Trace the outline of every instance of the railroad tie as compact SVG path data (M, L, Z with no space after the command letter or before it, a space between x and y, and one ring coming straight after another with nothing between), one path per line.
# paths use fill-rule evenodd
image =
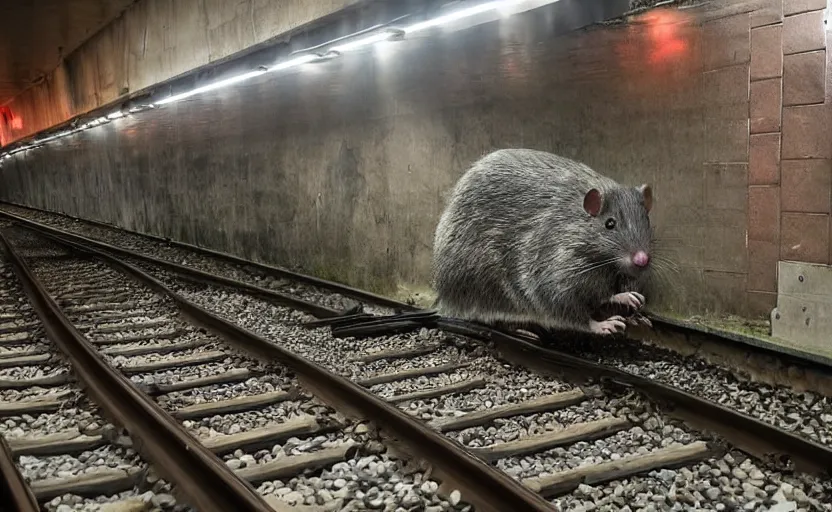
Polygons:
M172 412L173 416L181 420L188 419L192 419L222 414L226 414L262 408L278 403L295 399L299 394L294 391L287 392L281 391L275 391L261 394L240 397L212 402L202 403L187 406Z
M570 425L556 431L524 437L514 441L499 443L479 448L469 448L474 454L490 462L504 458L529 454L544 451L561 446L569 445L582 441L588 441L607 437L630 427L631 423L626 418L610 417L598 420Z
M0 417L19 416L25 414L30 414L50 413L58 411L66 403L62 398L65 394L44 395L35 399L31 399L15 401L6 401L0 402Z
M84 474L66 478L50 478L31 482L30 487L39 502L45 502L65 494L73 494L93 498L103 495L110 495L132 489L140 481L143 471L137 468L123 469L101 468Z
M92 450L108 443L99 435L85 435L76 429L47 435L39 435L15 438L11 438L7 440L10 447L15 456L27 455L44 456L81 453L87 450Z
M5 353L0 359L0 368L6 368L30 366L36 366L45 363L51 359L52 355L45 353L34 353L31 351L19 351L19 354L8 357L9 353Z
M168 358L146 363L131 365L116 366L119 370L128 375L142 373L149 373L171 369L199 365L220 361L227 358L227 354L221 351L207 351L187 356Z
M445 432L464 429L469 427L483 425L491 422L496 419L550 411L567 407L579 403L586 399L586 395L579 388L569 391L545 396L523 402L490 408L465 414L461 416L431 422L432 426L441 432Z
M313 471L325 468L350 458L358 451L359 445L350 441L336 447L328 448L309 453L284 457L270 462L236 470L235 473L242 478L255 485L263 481L290 478L306 471Z
M14 345L27 344L33 342L33 340L28 332L16 332L14 333L0 333L0 344L7 345Z
M406 349L398 349L381 351L374 353L370 353L348 359L348 362L359 362L368 363L383 360L387 360L409 358L421 356L429 354L437 350L443 346L442 344L430 344L419 347Z
M0 390L19 389L23 389L33 387L54 387L64 385L74 380L69 373L59 373L51 375L27 379L0 379Z
M625 478L657 469L679 467L703 460L715 454L718 451L703 441L698 441L688 444L676 444L647 453L627 456L598 464L590 464L548 475L526 479L522 482L535 491L548 498L571 492L581 484L594 485Z
M386 373L381 374L357 381L358 384L365 387L369 387L380 384L400 381L423 376L427 376L450 372L470 366L470 363L451 362L444 365Z
M154 343L136 346L114 346L102 349L100 353L113 357L117 356L130 357L151 354L166 354L188 350L200 347L205 345L209 342L205 340L193 340L184 342L172 343Z
M215 385L232 383L245 381L255 375L247 369L241 369L237 368L218 374L201 377L193 377L167 384L152 384L148 386L146 392L154 396Z
M260 447L270 447L291 437L309 436L319 431L320 427L314 416L305 415L300 417L293 418L279 424L253 429L235 434L214 436L202 440L203 445L215 453L220 454L230 453L238 449L256 449Z
M404 394L391 396L385 399L391 403L402 404L416 400L421 400L454 394L481 388L487 386L487 381L483 378L474 378L444 386L436 387Z
M171 329L173 330L164 331L159 333L141 334L134 335L117 338L99 338L89 339L89 342L95 345L101 345L124 344L158 340L167 339L171 339L182 335L186 332L181 329Z

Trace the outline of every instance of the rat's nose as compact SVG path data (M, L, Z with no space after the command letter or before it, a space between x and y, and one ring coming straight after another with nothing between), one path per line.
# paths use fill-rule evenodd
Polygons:
M637 251L632 258L633 264L639 267L646 267L648 264L650 259L648 254L644 251Z

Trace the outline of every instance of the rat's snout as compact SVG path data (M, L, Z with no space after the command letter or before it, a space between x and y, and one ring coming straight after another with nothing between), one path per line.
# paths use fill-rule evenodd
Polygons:
M632 261L635 266L643 268L649 264L650 258L648 254L644 251L637 251L632 257Z

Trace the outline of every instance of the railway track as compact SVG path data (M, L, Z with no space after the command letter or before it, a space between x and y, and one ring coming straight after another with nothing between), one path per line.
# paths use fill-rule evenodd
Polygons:
M113 425L75 379L71 366L47 338L44 326L30 305L9 261L2 257L0 264L2 279L0 287L0 431L3 435L5 456L17 459L17 466L3 464L6 481L28 482L28 489L18 489L16 510L38 510L37 502L43 503L46 510L65 510L67 506L96 511L103 505L117 506L132 503L149 503L163 508L173 502L170 484L154 475L149 465L133 448L133 440ZM60 258L66 255L63 250L30 251L29 259Z
M68 319L104 360L150 397L208 450L219 456L242 479L265 490L262 494L278 496L289 505L328 505L328 510L349 510L342 496L349 492L356 508L382 509L391 502L391 493L382 494L382 479L402 486L404 502L416 507L465 510L466 506L443 505L434 491L439 487L419 470L406 472L396 461L384 455L383 445L372 431L362 424L348 425L335 411L302 391L297 378L282 365L265 365L236 351L225 342L180 317L176 304L156 291L137 284L102 263L61 253L53 244L35 240L31 234L13 230L9 232L9 245L26 263L35 279L47 284L46 290ZM174 506L177 500L170 493L152 497L154 506ZM328 468L328 478L305 476L323 468ZM52 496L44 496L37 482L32 483L37 498L41 501ZM88 507L92 504L72 501L58 505ZM98 489L118 491L105 482ZM10 367L15 374L21 374L20 367ZM42 436L35 436L38 443L47 442ZM60 494L75 494L71 487Z
M365 387L388 403L444 434L515 481L553 500L555 507L629 507L647 509L824 509L829 490L822 480L790 474L792 468L767 465L732 448L721 436L704 436L656 410L653 403L631 387L573 385L566 380L549 378L498 358L494 351L452 332L490 338L505 353L516 355L525 340L446 321L423 313L398 318L368 318L365 314L342 315L356 304L344 294L332 294L309 283L263 276L261 271L202 256L196 265L226 279L191 273L183 281L183 269L138 256L123 258L135 265L132 270L108 256L99 265L101 272L124 289L127 285L116 269L141 277L139 266L173 291ZM154 342L127 333L127 353L151 364L174 360L176 357L207 358L215 351L225 366L244 371L256 363L217 341L194 346L192 340L178 341L159 319L166 314L157 310L141 311ZM776 435L774 443L798 460L822 465L830 459L824 459L824 448L773 428L750 437ZM405 505L392 484L393 502L366 500L367 493L344 478L344 510ZM419 479L419 490L440 497L424 507L465 506L465 495L439 482ZM301 495L311 486L294 479L278 489L277 482L264 482L257 490L264 494ZM108 329L119 319L91 317L71 308L69 316L83 327ZM179 393L158 402L171 410L208 399L199 394ZM135 375L132 379L153 395L167 382L157 375ZM74 259L43 263L44 283ZM234 435L222 430L234 428L221 418L199 423L199 428ZM229 467L238 469L250 462L245 453L233 453L224 457ZM645 384L610 371L601 377L625 384ZM358 472L378 462L347 453L344 458L357 460ZM166 353L151 355L146 346L165 338ZM106 356L123 369L132 366L124 353ZM391 302L374 305L374 314L392 314ZM591 368L576 362L560 363L575 370ZM320 478L325 481L334 471L323 467ZM322 507L328 495L311 494ZM231 395L246 394L247 387L227 391ZM293 388L295 383L283 380L283 389ZM351 293L369 302L374 297ZM59 281L53 291L60 298ZM169 253L168 260L183 262ZM108 290L117 295L129 290Z

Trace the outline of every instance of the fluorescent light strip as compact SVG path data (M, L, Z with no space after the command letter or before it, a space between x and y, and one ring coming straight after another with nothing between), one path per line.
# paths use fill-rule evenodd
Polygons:
M267 70L257 70L209 84L205 86L199 87L190 91L176 95L171 96L155 103L158 105L163 105L178 101L199 94L236 84L263 74L267 72Z
M268 72L280 71L318 60L320 56L313 54L307 54L277 64L268 69Z
M280 71L322 59L323 55L313 53L297 57L275 65L265 70L259 70L250 72L220 81L160 100L155 104L163 105L182 100L195 95L225 87L253 78L267 72ZM421 31L485 12L491 11L514 4L521 3L526 0L499 0L489 2L453 12L439 17L412 25L403 29L405 34L413 33ZM390 39L393 35L390 31L384 31L352 41L331 47L325 53L335 52L342 53L373 45Z
M379 43L390 39L394 34L389 31L385 31L332 47L323 54L313 53L299 56L277 64L267 69L261 69L249 72L204 86L196 88L187 92L170 96L155 103L131 108L128 113L133 113L182 100L202 93L215 90L242 82L269 72L280 71L331 57L332 52L339 54ZM529 0L499 0L487 2L467 8L462 9L431 19L408 26L401 29L405 35L416 33L468 17L510 6L527 2ZM116 111L108 115L89 121L75 129L60 133L18 148L3 155L4 159L38 145L90 128L100 125L125 116L122 111ZM542 3L552 3L558 0L549 0Z
M378 33L340 45L329 48L329 51L341 53L357 49L366 46L372 45L389 39L393 34L385 31L385 32Z
M411 34L435 27L461 19L490 11L523 1L524 0L503 0L488 2L457 11L422 22L414 24L403 29L406 34Z

